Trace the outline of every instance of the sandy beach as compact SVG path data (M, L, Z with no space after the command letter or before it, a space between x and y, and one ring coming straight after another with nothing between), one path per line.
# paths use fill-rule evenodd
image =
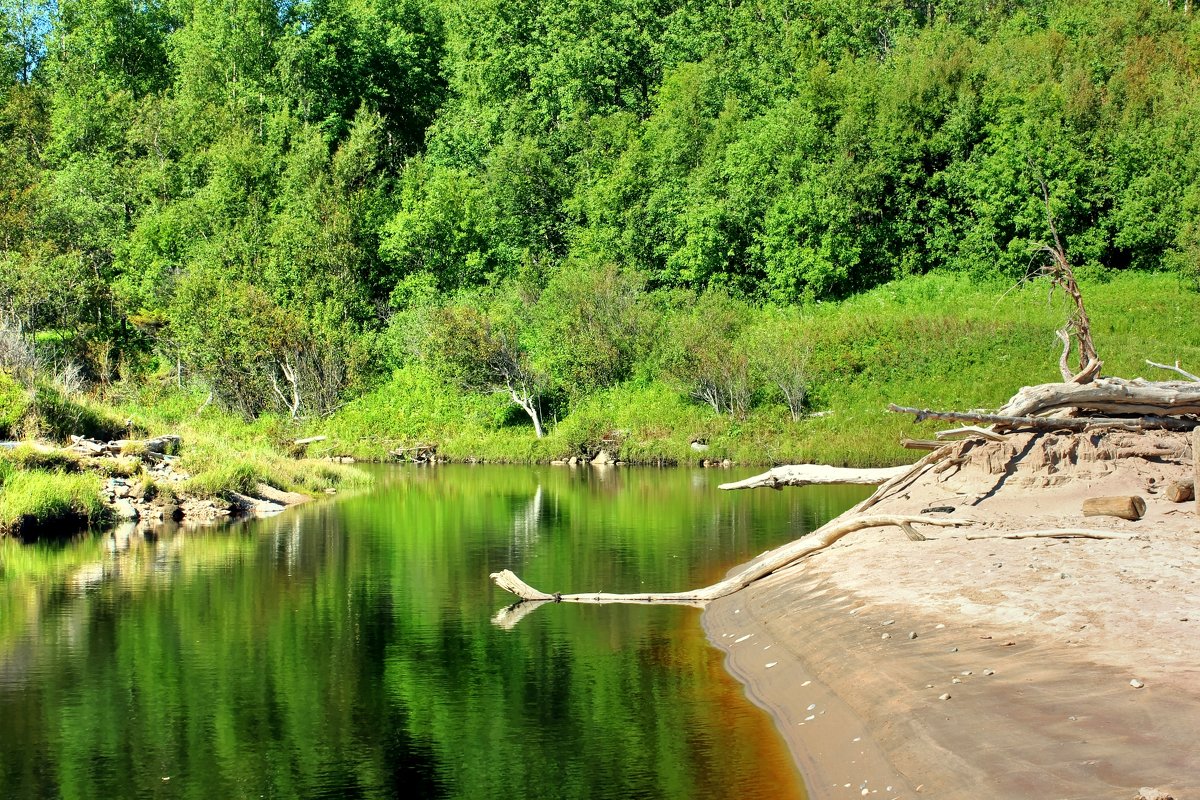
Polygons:
M728 668L746 685L748 694L773 715L803 774L811 797L1066 798L1136 798L1145 786L1182 800L1200 795L1200 526L1193 502L1171 503L1163 491L1170 480L1192 480L1190 436L1155 432L1076 435L1015 434L1003 442L965 441L909 484L901 484L877 501L870 513L917 514L932 508L954 508L930 515L971 521L962 528L927 529L928 541L912 542L895 527L857 531L809 558L708 606L703 619L710 639L728 653ZM1136 494L1146 501L1146 514L1136 522L1080 514L1085 498ZM998 538L1008 533L1081 527L1133 536L1119 539Z

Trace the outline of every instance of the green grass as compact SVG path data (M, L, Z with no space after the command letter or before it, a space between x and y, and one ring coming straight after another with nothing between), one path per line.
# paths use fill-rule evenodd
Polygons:
M536 441L527 419L498 396L463 395L416 366L400 370L386 384L348 404L332 418L308 425L308 433L329 435L320 451L380 460L393 447L434 441L440 454L455 459L478 458L493 461L537 461L596 451L609 431L623 432L618 455L632 461L694 463L703 458L730 458L741 463L766 464L803 461L858 465L895 464L914 458L898 444L901 437L925 438L939 427L936 423L914 424L910 418L886 412L887 403L956 410L997 408L1023 385L1060 380L1057 364L1060 348L1054 332L1068 316L1067 302L1042 280L1022 287L974 282L962 276L933 274L901 280L836 304L817 304L805 309L801 341L780 343L780 347L805 347L810 353L810 410L833 412L793 422L785 407L764 393L744 419L717 414L658 381L632 382L589 396L561 420L547 420L548 436ZM1198 297L1175 276L1131 273L1083 284L1104 374L1165 379L1172 376L1145 366L1145 359L1200 367L1200 316L1194 311ZM699 454L688 446L693 439L707 440L710 449Z
M299 460L287 456L288 443L300 435L299 428L285 419L268 414L250 422L206 403L203 393L181 391L169 386L144 385L139 387L125 387L128 394L118 397L114 405L119 414L126 415L150 435L177 434L183 438L179 466L193 476L180 489L184 492L215 498L231 492L251 492L257 483L265 483L280 489L317 495L328 489L362 489L370 484L370 476L351 466L309 459Z
M101 477L93 474L76 474L18 469L5 460L2 470L3 481L0 487L0 535L20 535L35 530L45 533L60 525L73 533L81 525L93 525L107 520L107 509L100 500Z

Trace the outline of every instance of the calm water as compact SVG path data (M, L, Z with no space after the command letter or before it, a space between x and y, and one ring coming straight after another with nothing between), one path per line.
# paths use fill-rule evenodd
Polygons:
M164 533L154 542L117 533L57 547L0 542L0 798L391 798L802 798L803 787L769 717L749 703L703 635L696 610L684 607L544 605L507 630L491 620L512 598L490 585L486 575L506 566L545 591L678 590L711 582L735 564L817 525L865 495L853 487L730 494L715 490L728 471L469 467L379 469L373 493L315 504L266 520L208 530Z

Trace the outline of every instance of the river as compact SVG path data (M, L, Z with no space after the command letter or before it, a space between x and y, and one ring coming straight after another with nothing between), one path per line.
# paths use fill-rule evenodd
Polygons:
M544 605L508 628L493 619L513 598L490 585L487 574L505 567L547 591L673 591L710 583L736 564L819 525L869 493L856 487L722 493L716 484L744 474L720 470L467 466L379 467L369 493L309 504L274 517L211 528L94 535L61 545L3 543L0 577L0 798L490 798L602 800L606 798L804 798L803 784L770 718L749 702L703 634L697 610L689 607Z

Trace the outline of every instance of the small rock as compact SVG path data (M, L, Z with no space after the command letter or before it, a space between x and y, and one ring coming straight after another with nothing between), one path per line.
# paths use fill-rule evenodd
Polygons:
M881 637L881 639L882 639L886 640L891 638L891 634L889 633L883 633Z
M894 624L896 620L890 619L885 621L884 621L880 624L883 626L889 626Z
M995 674L994 670L990 669L985 669L982 673L986 676L991 676Z
M915 632L910 632L907 637L911 640L918 638L918 634Z
M953 647L948 650L948 652L953 653L958 652L958 648L957 647Z
M1136 689L1143 688L1145 686L1144 682L1140 680L1135 678L1130 681L1130 686Z
M938 700L947 700L951 699L951 695L948 693L944 693L939 696Z
M971 670L961 671L961 675L965 676L969 676L973 674Z
M1134 800L1175 800L1172 796L1166 792L1160 789L1148 787L1143 787L1139 789L1139 793Z
M1006 647L1013 646L1016 644L1015 641L1008 640L1001 644L1001 646Z
M955 684L961 684L962 682L960 678L956 677L952 678L952 683Z
M127 520L137 520L140 516L137 510L130 501L124 498L118 498L113 505L114 511L119 518Z

